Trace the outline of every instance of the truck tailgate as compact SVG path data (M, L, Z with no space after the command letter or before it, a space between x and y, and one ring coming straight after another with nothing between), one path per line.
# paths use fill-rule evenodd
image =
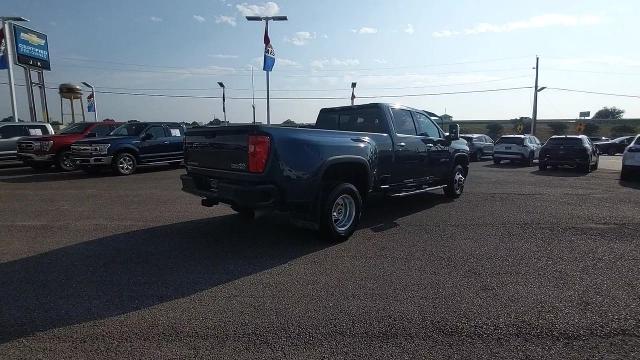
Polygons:
M186 132L185 139L185 164L189 166L193 166L205 168L241 172L248 172L248 136L258 131L258 126L252 125L238 125L236 126L206 127L190 129Z

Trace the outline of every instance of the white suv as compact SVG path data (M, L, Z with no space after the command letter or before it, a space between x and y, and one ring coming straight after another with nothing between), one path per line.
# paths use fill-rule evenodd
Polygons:
M634 140L625 150L623 156L622 163L621 180L630 180L634 172L640 175L640 135L637 135Z
M529 166L533 166L533 161L539 157L539 153L542 145L536 137L532 135L506 135L501 137L496 141L494 149L493 158L494 163L498 164L503 160L509 160L513 162L520 162Z

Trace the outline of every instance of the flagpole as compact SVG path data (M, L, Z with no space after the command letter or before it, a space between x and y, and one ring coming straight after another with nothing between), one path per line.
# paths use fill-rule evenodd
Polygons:
M257 123L256 122L255 113L255 97L254 80L254 76L253 67L251 64L251 80L252 98L252 104L253 120L253 124Z
M270 75L269 77L270 71L266 71L266 90L267 110L267 125L270 125ZM265 34L268 34L268 25L269 19L265 19Z

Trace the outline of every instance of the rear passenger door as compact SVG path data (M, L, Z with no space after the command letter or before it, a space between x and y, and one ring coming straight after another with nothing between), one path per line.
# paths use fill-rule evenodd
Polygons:
M424 165L427 176L432 180L445 178L448 174L451 166L450 146L444 140L444 135L433 121L425 114L418 112L413 112L414 117L418 133L427 151L427 161Z
M166 125L167 131L167 139L169 143L169 147L168 149L171 157L182 157L183 155L184 128L181 125L173 124Z
M494 143L492 139L488 136L484 135L485 141L485 149L484 153L489 155L493 154L494 150Z
M411 111L399 108L391 108L394 131L394 153L395 159L391 178L393 183L412 182L418 179L426 178L428 175L427 169L428 155L426 146L421 137L417 136L417 132Z

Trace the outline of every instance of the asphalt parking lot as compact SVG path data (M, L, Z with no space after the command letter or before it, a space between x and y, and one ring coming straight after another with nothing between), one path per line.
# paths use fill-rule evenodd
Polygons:
M360 229L345 244L326 244L309 231L289 226L285 215L264 215L248 223L226 207L202 208L197 198L181 192L178 177L184 170L150 169L128 177L88 176L78 173L35 173L28 168L0 167L0 358L301 358L608 358L640 358L640 183L620 182L614 159L607 159L613 164L588 175L569 170L539 172L537 168L473 162L463 197L452 202L438 192L410 198L373 200L366 211Z

